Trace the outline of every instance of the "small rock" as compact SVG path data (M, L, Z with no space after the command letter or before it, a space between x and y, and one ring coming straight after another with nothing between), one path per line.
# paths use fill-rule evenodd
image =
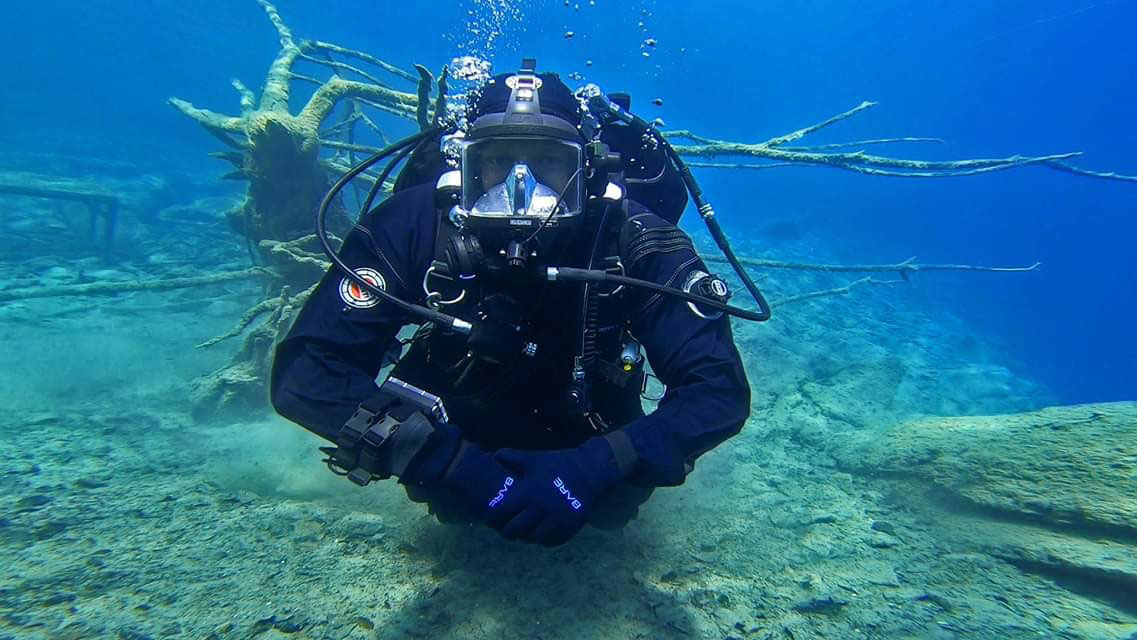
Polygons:
M45 599L42 603L43 606L52 606L75 601L77 597L74 593L61 592L52 595Z
M655 106L662 106L664 102L662 98L657 97L652 100L652 104Z
M370 630L374 629L374 623L369 619L363 616L357 616L354 621L354 624L358 627L365 630Z
M850 603L848 601L832 595L817 597L797 603L793 606L793 610L804 613L812 613L831 614L836 612Z
M699 566L691 566L669 571L660 576L660 581L668 583L678 582L689 576L697 575L703 571Z
M290 617L275 622L273 628L285 634L295 633L304 629L306 625L304 621L297 620L290 616Z
M865 574L865 580L870 584L880 586L895 587L899 587L900 583L895 571L888 567L881 567Z
M35 511L52 502L53 497L41 494L37 494L23 497L17 502L17 512Z
M356 512L344 516L333 524L330 528L330 533L338 537L350 539L363 539L372 538L385 532L385 526L381 517L375 514Z
M900 544L900 540L893 536L882 532L875 532L869 539L868 543L871 547L883 549L892 548L897 546Z
M805 526L809 526L817 524L829 524L837 522L837 516L827 513L814 516L805 523Z
M947 598L941 595L931 592L926 592L916 595L913 599L917 601L929 602L938 606L945 611L952 611L953 607L951 601Z
M267 631L273 627L276 621L275 616L270 616L266 618L259 619L254 623L251 631L251 635L258 635Z
M50 520L35 530L34 535L35 539L41 541L49 539L65 532L68 528L68 522L61 520Z
M803 588L812 590L824 585L819 575L812 573L798 581L798 584Z
M307 518L296 523L293 531L294 539L301 542L314 542L323 537L325 524L317 519Z
M876 520L871 525L871 529L880 532L891 535L895 535L895 526L889 522L881 520Z
M695 559L701 562L709 564L713 564L719 561L721 554L717 552L702 551L694 554Z
M689 596L691 603L699 607L726 607L730 605L730 599L728 595L713 589L695 589Z

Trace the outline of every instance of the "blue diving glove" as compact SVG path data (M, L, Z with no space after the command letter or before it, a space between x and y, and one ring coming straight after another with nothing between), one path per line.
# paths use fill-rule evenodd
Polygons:
M400 478L403 483L424 486L438 484L445 486L462 498L467 508L480 519L484 521L490 512L504 512L511 509L514 514L523 506L512 496L517 492L512 491L518 480L517 476L509 471L489 453L483 450L477 445L461 438L460 430L455 425L437 425L426 446L414 457Z
M493 456L508 469L520 475L517 486L511 489L510 503L502 509L489 514L486 522L497 530L507 539L519 539L548 546L560 545L572 538L584 525L593 503L622 479L612 448L605 439L596 436L575 449L544 451L528 451L513 449L501 449Z

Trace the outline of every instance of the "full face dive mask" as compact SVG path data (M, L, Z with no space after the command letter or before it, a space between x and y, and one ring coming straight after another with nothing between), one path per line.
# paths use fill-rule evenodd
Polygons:
M530 67L524 66L519 73L503 80L510 93L503 112L487 113L475 119L466 135L449 141L456 146L460 162L460 199L450 212L450 220L462 230L462 241L477 259L478 268L524 267L540 246L550 246L582 217L584 202L584 140L577 127L564 119L541 111L539 93L542 81Z

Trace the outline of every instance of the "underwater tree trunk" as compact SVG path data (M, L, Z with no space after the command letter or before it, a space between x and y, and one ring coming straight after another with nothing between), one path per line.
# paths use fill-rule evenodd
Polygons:
M318 139L313 131L304 131L279 118L268 115L258 119L249 132L249 149L245 155L246 165L243 170L251 181L241 217L248 222L248 236L255 242L265 239L293 239L310 229L312 214L329 185L326 175L316 162L319 149Z
M246 131L246 147L240 154L241 164L237 174L249 181L246 197L240 205L225 214L234 231L245 237L251 256L257 264L271 268L276 275L265 287L264 294L268 298L288 286L302 291L311 284L313 274L310 266L298 263L279 252L272 251L267 241L290 241L310 233L313 225L313 216L330 185L328 174L318 161L320 148L317 130L305 127L288 113L265 112L250 118ZM273 321L258 326L246 337L242 346L226 367L198 382L196 410L199 417L203 418L223 408L263 408L266 395L265 384L277 335L288 328L278 313ZM346 219L342 206L336 201L335 209L329 212L330 229L343 230Z
M240 150L220 155L238 168L227 177L247 180L249 184L243 203L225 214L234 231L246 237L252 259L258 264L270 268L275 275L265 287L265 297L271 297L287 287L303 291L313 282L312 266L292 260L288 254L270 250L272 241L292 241L311 232L314 214L330 185L329 175L319 162L320 142L317 127L278 108L283 102L268 103L262 99L262 108L245 114ZM196 409L201 419L225 408L261 408L265 404L267 374L278 333L282 335L288 326L278 312L270 321L254 329L226 367L199 381L196 388ZM329 228L343 231L347 218L340 203L336 201L334 210L329 212Z
M212 155L230 162L236 169L224 177L249 181L244 203L225 214L232 228L246 238L252 259L275 275L265 287L265 302L254 307L257 313L270 312L269 318L246 335L243 345L224 368L198 381L196 388L196 411L200 418L228 408L262 409L267 402L266 381L275 344L288 328L293 309L287 291L302 291L300 301L328 265L320 260L310 236L319 204L331 185L332 175L321 159L320 127L341 98L358 97L404 116L417 110L416 95L334 77L322 84L298 115L287 110L294 63L300 59L315 60L308 55L333 46L320 43L296 42L271 3L260 1L279 34L281 50L271 66L259 104L254 94L239 81L232 82L240 97L241 117L227 116L197 108L187 102L172 97L170 104L197 122L232 149ZM342 234L351 225L339 200L328 213L328 229ZM311 242L313 252L300 248L301 242ZM242 318L242 329L254 318Z

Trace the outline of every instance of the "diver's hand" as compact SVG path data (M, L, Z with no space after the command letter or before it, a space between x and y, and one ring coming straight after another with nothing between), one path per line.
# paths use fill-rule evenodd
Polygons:
M469 508L484 521L492 514L501 514L505 517L509 517L518 512L523 506L516 497L516 493L513 489L517 483L517 476L508 470L491 454L484 451L477 445L463 440L453 463L442 478L442 483L465 500Z
M504 512L511 510L507 515L516 514L523 506L512 498L510 490L517 482L516 474L510 472L488 452L461 437L460 429L451 424L437 425L429 444L415 456L400 479L402 483L420 485L443 485L463 500L469 510L483 521L490 512Z
M593 438L577 449L545 451L501 450L493 456L508 469L520 475L517 485L512 487L509 507L488 515L487 522L507 539L519 539L548 546L560 545L572 538L584 525L589 511L595 501L622 479L610 445L602 438Z

